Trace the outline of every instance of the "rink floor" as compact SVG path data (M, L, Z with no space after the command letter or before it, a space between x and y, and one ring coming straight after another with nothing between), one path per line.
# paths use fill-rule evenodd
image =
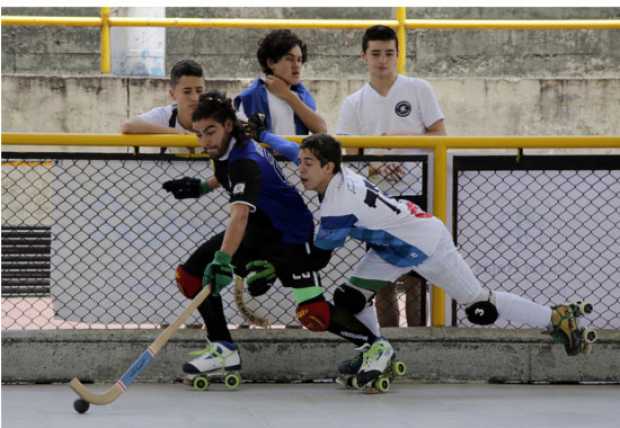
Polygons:
M220 385L212 385L209 391L197 392L183 385L133 385L112 404L105 406L91 406L87 413L80 415L74 412L72 405L76 395L65 385L2 385L2 428L75 428L98 427L199 428L232 427L265 428L284 427L288 428L397 427L452 428L477 427L501 428L570 427L620 427L620 385L516 385L396 384L389 393L373 395L343 389L334 383L320 384L242 384L238 391L227 391ZM99 393L111 385L88 386Z

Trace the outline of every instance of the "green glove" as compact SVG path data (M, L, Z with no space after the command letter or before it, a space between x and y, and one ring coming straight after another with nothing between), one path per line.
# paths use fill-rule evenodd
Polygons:
M246 264L246 269L248 272L246 279L246 283L248 287L248 291L251 296L256 297L266 293L273 284L276 279L275 267L270 262L263 260L256 260Z
M212 286L211 294L217 296L219 295L220 291L231 283L233 279L233 274L234 268L231 263L232 257L223 251L217 251L212 262L208 264L204 272L202 285L203 287Z

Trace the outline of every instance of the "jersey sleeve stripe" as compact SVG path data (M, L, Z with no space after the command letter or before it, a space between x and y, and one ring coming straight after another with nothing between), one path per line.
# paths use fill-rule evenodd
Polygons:
M347 215L339 216L329 216L321 217L320 224L321 229L341 229L345 228L349 229L359 220L356 216L352 214Z
M248 202L241 200L234 200L230 202L230 205L239 204L248 205L246 206L250 207L250 212L256 212L256 206Z

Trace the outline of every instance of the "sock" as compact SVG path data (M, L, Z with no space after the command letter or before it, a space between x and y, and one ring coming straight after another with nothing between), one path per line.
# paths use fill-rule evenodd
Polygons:
M539 304L527 299L511 293L498 291L493 293L495 299L495 303L500 317L511 322L527 324L536 327L545 328L549 326L551 317L551 308Z
M224 341L233 342L227 324L226 318L225 318L221 296L216 296L210 295L198 308L198 309L207 327L207 334L208 338L211 342L218 341Z
M355 315L357 319L369 329L375 336L379 337L381 336L379 324L374 304L366 307L364 309Z
M353 343L357 346L360 346L366 343L373 343L377 336L363 323L354 315L347 310L330 304L331 312L331 319L328 331L333 333Z

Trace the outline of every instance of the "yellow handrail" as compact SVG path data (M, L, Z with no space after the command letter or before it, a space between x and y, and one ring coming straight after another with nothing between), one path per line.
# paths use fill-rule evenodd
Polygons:
M13 16L1 16L0 21L1 25L6 26L68 26L91 27L99 27L101 24L101 18L95 17L47 17Z
M191 18L143 18L109 17L110 26L127 27L186 27L262 29L283 28L340 29L364 29L373 25L385 25L396 29L401 25L398 19L388 20L288 19L213 19ZM488 20L466 19L405 19L404 24L407 29L474 29L525 30L575 30L584 29L599 30L620 29L620 19L584 19L562 20ZM99 17L46 17L12 16L8 15L0 17L0 24L5 25L32 26L83 26L100 27L103 19Z
M459 19L431 19L415 20L410 20L406 20L405 24L407 29L484 29L507 30L577 30L584 29L597 30L620 29L620 19L574 20L481 20Z
M346 148L423 148L436 150L438 145L445 145L445 149L540 149L563 148L573 149L584 148L620 148L620 136L578 136L574 135L558 136L348 136L340 135L336 137ZM18 145L37 146L59 145L66 146L86 146L119 147L135 146L156 147L199 147L195 136L167 134L155 135L140 134L130 135L123 134L67 133L40 133L2 132L2 146ZM301 142L305 136L283 136L290 141Z
M344 20L332 19L328 20L316 19L224 19L214 18L210 19L194 18L136 18L116 17L110 19L110 25L120 27L133 27L137 26L152 27L179 27L202 28L226 28L249 29L288 29L292 28L307 29L364 29L374 25L384 25L396 28L399 23L395 20Z

